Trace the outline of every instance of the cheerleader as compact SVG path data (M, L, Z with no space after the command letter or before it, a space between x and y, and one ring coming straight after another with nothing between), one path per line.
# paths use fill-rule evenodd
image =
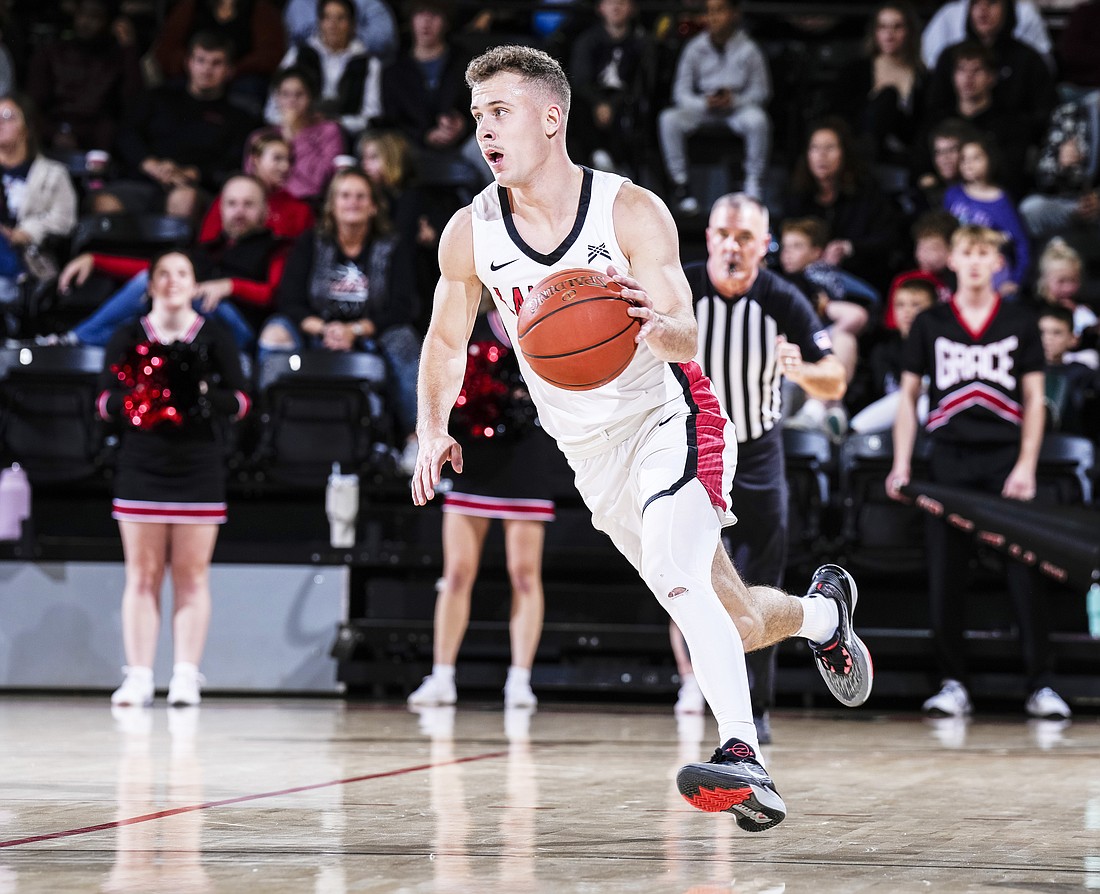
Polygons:
M506 331L495 308L478 316L471 339L463 388L452 417L451 431L462 447L465 468L443 501L443 575L437 586L438 594L435 609L432 672L407 699L413 708L455 704L455 663L469 620L471 596L491 519L502 519L512 599L510 622L511 663L504 689L505 708L534 708L538 702L530 687L530 675L542 629L544 601L541 573L545 523L555 518L547 477L532 471L548 465L540 459L555 447L537 423L533 407L522 384ZM493 304L483 301L483 310Z
M233 336L212 320L205 319L192 308L196 287L194 266L187 255L174 250L159 257L151 264L149 286L151 309L147 315L118 329L107 346L97 410L104 419L117 421L121 429L112 515L118 522L123 544L126 580L122 603L122 622L126 663L123 684L111 695L114 706L149 706L154 696L153 667L160 623L160 591L166 568L170 566L174 593L172 618L175 662L168 693L169 705L198 705L203 678L198 669L206 639L211 609L209 570L219 525L226 520L225 418L242 418L250 406Z

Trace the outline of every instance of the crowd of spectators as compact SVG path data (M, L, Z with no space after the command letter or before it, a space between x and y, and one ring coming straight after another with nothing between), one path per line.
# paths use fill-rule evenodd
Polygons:
M977 222L1005 233L1007 262L997 284L1002 299L1065 310L1044 315L1051 367L1074 363L1073 373L1050 375L1048 426L1097 438L1097 304L1100 259L1100 0L1080 2L1054 32L1031 0L953 0L941 3L882 2L852 28L852 15L770 12L752 20L735 0L698 0L640 5L637 0L492 5L433 0L175 0L155 28L142 23L140 2L73 0L50 28L27 31L28 22L4 21L0 51L0 306L8 339L102 344L115 326L141 313L147 299L144 258L93 253L70 258L69 240L80 216L157 214L182 218L193 227L200 312L227 323L255 369L257 350L377 351L387 363L396 431L411 433L416 346L430 311L438 236L449 215L490 179L472 137L464 70L469 57L495 42L532 42L559 56L574 84L570 139L580 161L627 175L665 197L688 244L699 238L712 196L701 193L699 141L734 154L733 185L767 202L776 225L772 267L806 290L833 333L851 380L844 405L803 407L789 422L845 434L849 419L897 386L891 359L923 298L946 299L954 288L946 249L955 226ZM112 296L88 318L66 317L67 297L101 275L113 279ZM829 71L791 65L792 54L812 44L829 48ZM40 35L30 46L18 33Z

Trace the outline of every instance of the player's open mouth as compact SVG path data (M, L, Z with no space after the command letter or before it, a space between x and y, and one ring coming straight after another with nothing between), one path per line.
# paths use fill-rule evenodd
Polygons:
M492 166L497 166L504 156L500 151L493 149L484 151L484 155L491 167Z

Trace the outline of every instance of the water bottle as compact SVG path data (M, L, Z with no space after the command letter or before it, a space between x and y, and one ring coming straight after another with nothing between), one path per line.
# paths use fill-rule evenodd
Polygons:
M11 467L0 472L0 540L9 541L16 541L22 538L22 522L30 517L31 495L30 485L26 473L16 462Z
M337 548L346 548L354 545L359 501L359 479L357 474L341 474L339 463L334 463L328 481L326 492L326 512L330 525L330 545Z
M1094 581L1089 589L1086 600L1087 613L1089 629L1089 633L1092 638L1100 639L1100 582Z

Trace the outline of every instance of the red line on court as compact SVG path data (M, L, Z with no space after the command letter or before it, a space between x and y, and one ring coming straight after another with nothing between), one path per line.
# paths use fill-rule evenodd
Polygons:
M508 751L499 751L435 763L426 764L389 771L293 787L280 790L245 795L170 809L90 826L48 833L0 842L0 849L33 843L77 836L169 817L185 813L302 792L419 772L437 767L454 765L507 756Z

